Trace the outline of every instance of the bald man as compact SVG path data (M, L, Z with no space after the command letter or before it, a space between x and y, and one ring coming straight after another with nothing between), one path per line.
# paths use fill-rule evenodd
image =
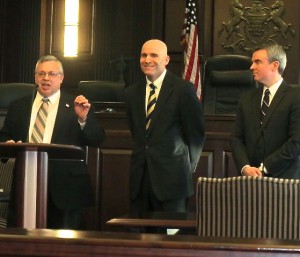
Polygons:
M167 47L164 42L155 39L145 42L141 49L140 66L145 78L138 83L127 88L125 93L128 121L134 143L130 171L130 189L131 211L140 213L148 211L171 212L186 212L186 199L193 194L192 174L195 170L200 157L205 136L204 129L204 119L201 105L196 95L193 84L174 75L166 69L170 59L167 52ZM147 104L154 100L154 104L147 112ZM151 119L147 117L152 108ZM150 93L153 87L155 94Z

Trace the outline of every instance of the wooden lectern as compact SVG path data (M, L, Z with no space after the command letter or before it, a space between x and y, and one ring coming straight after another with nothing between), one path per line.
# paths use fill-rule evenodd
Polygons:
M15 176L17 200L17 226L23 228L46 228L47 224L47 197L48 175L48 159L69 160L85 160L85 155L83 149L77 146L53 144L13 143L0 143L0 158L16 158Z

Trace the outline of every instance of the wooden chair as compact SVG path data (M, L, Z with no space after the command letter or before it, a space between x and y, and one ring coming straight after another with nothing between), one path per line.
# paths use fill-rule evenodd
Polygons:
M240 176L242 177L221 178L223 179L199 177L197 184L197 232L198 236L213 237L242 238L283 239L300 239L300 180L278 179L274 178L262 177L263 178Z

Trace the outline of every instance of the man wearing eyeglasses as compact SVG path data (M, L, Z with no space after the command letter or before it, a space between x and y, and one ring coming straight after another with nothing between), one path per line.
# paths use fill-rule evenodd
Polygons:
M88 146L99 147L104 139L104 131L97 120L94 116L88 99L81 95L76 97L66 94L60 90L64 77L63 68L61 62L54 56L48 55L40 58L37 62L35 70L35 82L37 86L36 94L18 100L9 107L3 127L0 132L0 141L5 142L20 142L47 143L73 145L83 147ZM88 174L84 162L51 160L49 163L48 192L48 213L47 228L56 228L79 229L80 216L84 207L90 206L93 202L93 194ZM14 226L14 222L13 211L11 211L8 220L8 226ZM46 101L46 112L44 109L41 114L39 113L42 106ZM12 198L12 209L14 199Z

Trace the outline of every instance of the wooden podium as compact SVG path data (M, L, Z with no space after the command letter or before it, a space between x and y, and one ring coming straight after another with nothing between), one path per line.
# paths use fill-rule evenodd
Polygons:
M17 227L26 228L46 228L47 224L47 202L48 170L48 159L65 160L85 160L85 155L83 149L77 146L53 144L12 143L0 143L0 158L16 158L16 164L13 181L15 181L16 193L16 197Z

